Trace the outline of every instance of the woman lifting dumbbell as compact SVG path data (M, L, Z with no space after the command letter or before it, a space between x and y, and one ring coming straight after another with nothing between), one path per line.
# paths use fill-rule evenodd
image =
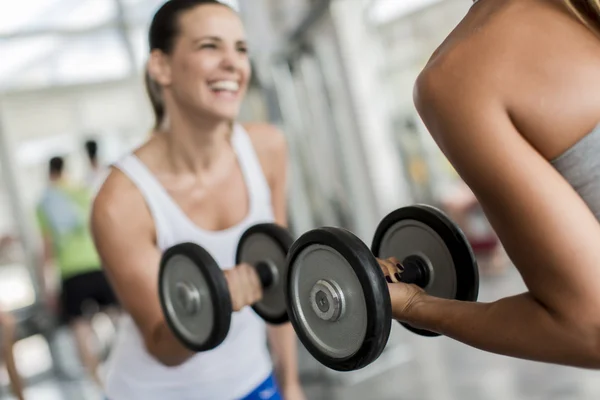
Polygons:
M600 123L600 0L481 0L475 3L464 19L435 53L416 82L415 104L431 134L457 171L473 191L528 288L526 293L485 304L441 300L420 294L409 286L390 286L396 318L425 329L433 330L480 349L505 355L544 362L600 369L600 245L600 179L599 175Z
M269 312L260 306L263 293L262 267L241 262L235 269L236 259L251 262L255 247L241 245L242 234L255 225L266 223L285 224L286 151L284 138L274 127L262 124L243 126L234 122L249 81L250 69L242 23L233 10L215 0L172 0L165 3L154 16L149 35L151 52L148 68L152 80L160 86L156 130L144 145L116 163L96 199L92 217L93 234L108 277L128 315L121 327L120 336L113 350L106 384L107 396L110 400L189 398L200 399L267 398L304 399L298 378L295 334L289 324L267 326L249 306ZM221 279L229 295L228 328L220 343L209 351L197 352L185 346L164 317L159 294L158 274L163 252L187 241L198 245L187 247L187 255L204 254L205 271L223 268ZM167 286L170 282L182 302L169 304L191 312L199 307L204 312L208 306L197 302L195 289L181 284L176 275L190 266L184 260L182 268L164 268ZM275 386L267 339L273 352L280 390Z
M333 368L345 370L361 367L375 359L387 339L388 326L378 327L391 314L419 334L441 334L486 351L530 360L587 368L600 368L600 223L600 123L600 0L479 0L433 56L416 82L415 101L418 111L436 142L478 199L496 232L527 285L528 292L485 304L474 302L476 291L458 289L461 282L471 286L474 281L464 237L446 234L453 224L434 210L405 209L381 224L370 250L346 232L316 231L302 236L291 249L290 278L287 283L290 317L301 339L316 357ZM381 262L381 268L389 279L399 280L410 269L408 284L393 282L383 287L374 256L387 257L397 251L397 260ZM325 274L311 267L328 258L339 267ZM437 294L428 292L440 281L438 272L454 281L455 286L441 282ZM457 254L464 254L462 263L457 262Z

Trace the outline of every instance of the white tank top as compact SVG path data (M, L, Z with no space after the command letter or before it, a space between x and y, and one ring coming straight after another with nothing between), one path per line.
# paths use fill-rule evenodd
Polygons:
M109 400L232 400L241 398L251 392L272 373L272 364L266 341L266 325L249 306L242 311L233 313L230 330L224 342L215 349L197 354L181 366L167 367L155 360L146 350L142 336L130 316L125 316L119 328L119 334L107 365L106 394ZM128 155L115 164L139 189L148 205L155 223L158 246L162 251L176 244L184 242L194 242L208 250L223 269L234 267L237 243L245 230L254 224L274 221L270 189L249 137L241 126L236 125L231 140L249 192L250 203L249 212L241 223L222 231L207 231L196 226L184 213L154 176L134 154Z

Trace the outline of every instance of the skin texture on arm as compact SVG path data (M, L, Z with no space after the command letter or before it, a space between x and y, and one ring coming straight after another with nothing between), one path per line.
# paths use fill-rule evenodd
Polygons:
M195 354L181 344L172 333L164 319L158 296L158 272L161 253L156 246L155 231L150 213L141 194L119 170L113 170L98 194L93 207L91 224L93 236L107 276L123 308L133 319L143 337L148 352L161 363L167 366L179 366Z
M271 189L273 210L275 215L275 222L283 227L287 226L287 169L288 165L287 146L284 135L275 127L265 124L250 124L245 126L250 136L258 155ZM299 380L297 356L297 337L290 323L278 326L268 326L268 338L275 360L275 366L278 380L284 391L284 396L287 398L291 396L285 396L285 392L289 392L299 390L300 384Z
M15 319L11 314L0 311L0 358L5 362L7 371L9 376L10 383L13 394L20 400L24 400L24 387L23 382L19 373L14 355L14 346L16 339L16 330L17 328Z
M36 217L41 235L42 239L42 257L37 266L37 272L42 292L42 296L47 305L51 310L56 311L58 306L56 298L56 288L51 287L48 281L51 276L55 273L54 268L54 252L52 239L50 233L47 219L43 211L39 207L36 211Z
M477 197L489 220L526 283L529 292L487 304L454 302L420 295L406 307L396 307L396 317L423 328L433 330L483 350L526 359L591 368L600 368L600 266L600 226L587 206L569 184L516 128L507 105L495 93L502 93L501 84L489 69L484 73L474 68L460 73L447 64L443 64L421 75L415 91L415 101L420 114L436 142Z
M43 288L46 289L46 285L45 272L47 267L51 264L53 257L52 241L50 236L47 218L42 210L39 207L36 211L36 217L38 225L42 240L42 260L40 260L40 268L39 273Z

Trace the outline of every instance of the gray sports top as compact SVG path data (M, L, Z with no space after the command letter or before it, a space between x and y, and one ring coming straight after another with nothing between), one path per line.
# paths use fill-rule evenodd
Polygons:
M600 221L600 124L592 132L583 138L561 155L552 161L552 164L555 168L571 185L577 192L594 214L596 219ZM477 3L480 0L474 0L473 4Z
M586 203L595 216L600 222L600 124L592 132L583 138L561 155L551 162L555 168L571 185L578 193Z

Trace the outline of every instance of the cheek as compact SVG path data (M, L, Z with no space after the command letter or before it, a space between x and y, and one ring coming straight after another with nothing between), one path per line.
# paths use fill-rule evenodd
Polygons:
M245 83L248 84L251 78L253 72L249 61L245 61L240 68L240 70L244 78Z
M189 83L196 81L206 80L218 65L218 61L210 57L194 55L186 58L181 64L181 69L180 71L182 75L187 81Z

